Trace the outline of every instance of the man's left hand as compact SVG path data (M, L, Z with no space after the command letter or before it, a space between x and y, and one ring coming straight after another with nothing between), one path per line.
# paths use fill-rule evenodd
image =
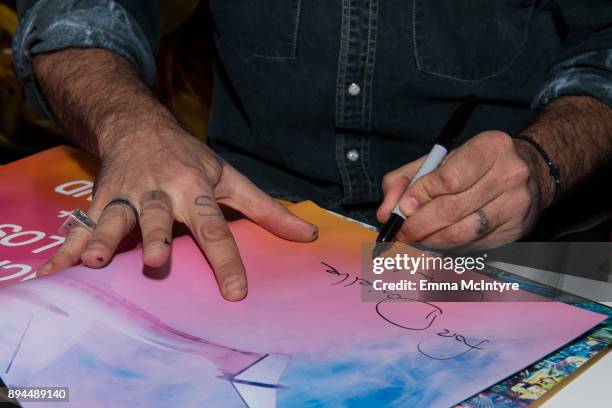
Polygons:
M403 242L421 241L432 246L449 247L473 243L494 246L520 239L531 231L542 209L550 203L551 195L545 165L533 148L523 141L515 141L506 133L499 131L487 131L477 135L459 148L451 152L439 168L423 177L405 190L424 159L417 160L387 174L383 179L384 200L377 212L378 221L386 222L395 204L399 201L401 211L407 218L396 238Z

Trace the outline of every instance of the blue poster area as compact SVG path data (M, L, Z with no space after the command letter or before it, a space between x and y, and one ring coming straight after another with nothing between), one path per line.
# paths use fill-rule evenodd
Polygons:
M486 267L481 273L497 280L512 283L517 282L522 289L538 294L547 298L608 316L607 319L583 335L539 361L503 380L497 384L457 405L456 408L524 408L529 406L559 385L585 364L600 354L609 350L612 346L612 308L566 292L562 291L490 266Z

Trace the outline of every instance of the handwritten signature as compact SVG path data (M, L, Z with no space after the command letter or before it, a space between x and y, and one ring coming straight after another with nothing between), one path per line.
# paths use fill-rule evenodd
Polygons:
M385 298L376 303L375 309L378 315L384 320L390 324L402 329L412 331L423 331L427 330L431 327L438 317L442 316L444 312L442 308L432 303L421 300L403 296L397 293L382 291L386 296ZM427 346L424 341L420 341L417 345L418 352L431 359L438 360L448 360L460 357L472 351L477 350L483 351L485 344L490 343L490 339L483 339L476 343L471 342L463 335L448 329L445 329L435 334L442 339L454 340L467 348L458 353L445 356L436 355L434 352L427 350ZM399 321L391 316L390 312L386 311L388 305L396 302L401 302L405 303L412 302L426 308L426 313L421 321L415 321L410 324ZM344 283L341 287L347 287L356 284L363 286L373 286L372 282L365 279L353 276L349 273L339 271L334 267L324 262L320 263L325 266L325 272L343 278L329 285L336 286ZM434 278L421 273L424 277L433 279ZM415 317L411 312L410 317Z

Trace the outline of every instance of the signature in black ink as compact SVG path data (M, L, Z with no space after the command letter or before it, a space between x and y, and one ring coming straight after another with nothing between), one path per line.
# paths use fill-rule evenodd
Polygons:
M334 286L344 282L351 276L349 273L341 273L335 268L331 266L324 262L320 262L327 267L326 272L338 276L343 277L343 279L329 285ZM372 283L365 279L359 278L355 276L353 281L345 285L341 285L344 287L348 287L358 282L361 286L372 286Z
M439 307L431 303L407 297L403 297L398 294L392 293L387 295L386 299L379 301L376 305L376 311L379 316L391 324L403 329L417 331L426 330L431 326L438 316L443 314L443 310ZM424 327L410 327L406 324L402 324L388 317L384 312L383 308L386 303L395 301L395 300L403 302L417 302L420 304L428 306L431 310L426 315L424 319Z
M430 354L425 351L423 345L423 340L417 344L417 350L423 355L432 359L439 360L448 360L452 359L457 358L464 355L473 350L485 350L480 346L491 341L487 339L482 340L475 344L470 344L464 336L456 333L451 333L451 331L444 328L442 332L437 333L438 336L447 338L454 339L467 347L467 350L455 355L451 355L446 357L437 357Z
M386 291L381 292L387 295L384 299L376 303L375 309L377 313L382 319L399 328L412 331L424 331L430 328L438 317L443 315L443 309L432 303L408 297L403 296L397 293L390 293ZM444 329L436 336L456 341L468 349L457 354L441 357L427 351L423 341L420 341L417 345L418 352L427 357L436 360L448 360L460 357L474 350L484 350L483 344L490 343L490 339L484 339L474 344L468 341L464 335L453 332L448 329ZM421 322L415 322L408 324L404 322L400 322L390 317L385 311L385 305L395 301L406 302L415 302L412 304L426 307L425 316ZM325 271L329 274L343 278L329 285L336 286L349 280L350 282L341 286L347 287L357 283L363 286L374 286L370 281L354 276L351 282L351 274L338 271L336 268L324 262L320 263L326 267ZM419 272L423 277L434 280L436 279L432 277ZM404 314L411 318L415 318L415 313Z

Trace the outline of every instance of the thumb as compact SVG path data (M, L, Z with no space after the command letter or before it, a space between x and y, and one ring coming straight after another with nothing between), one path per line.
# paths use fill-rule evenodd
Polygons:
M230 166L226 166L224 173L232 185L232 194L224 199L231 207L239 211L256 223L277 236L291 241L308 242L315 240L318 235L318 227L294 215L284 206L256 186L248 179Z

